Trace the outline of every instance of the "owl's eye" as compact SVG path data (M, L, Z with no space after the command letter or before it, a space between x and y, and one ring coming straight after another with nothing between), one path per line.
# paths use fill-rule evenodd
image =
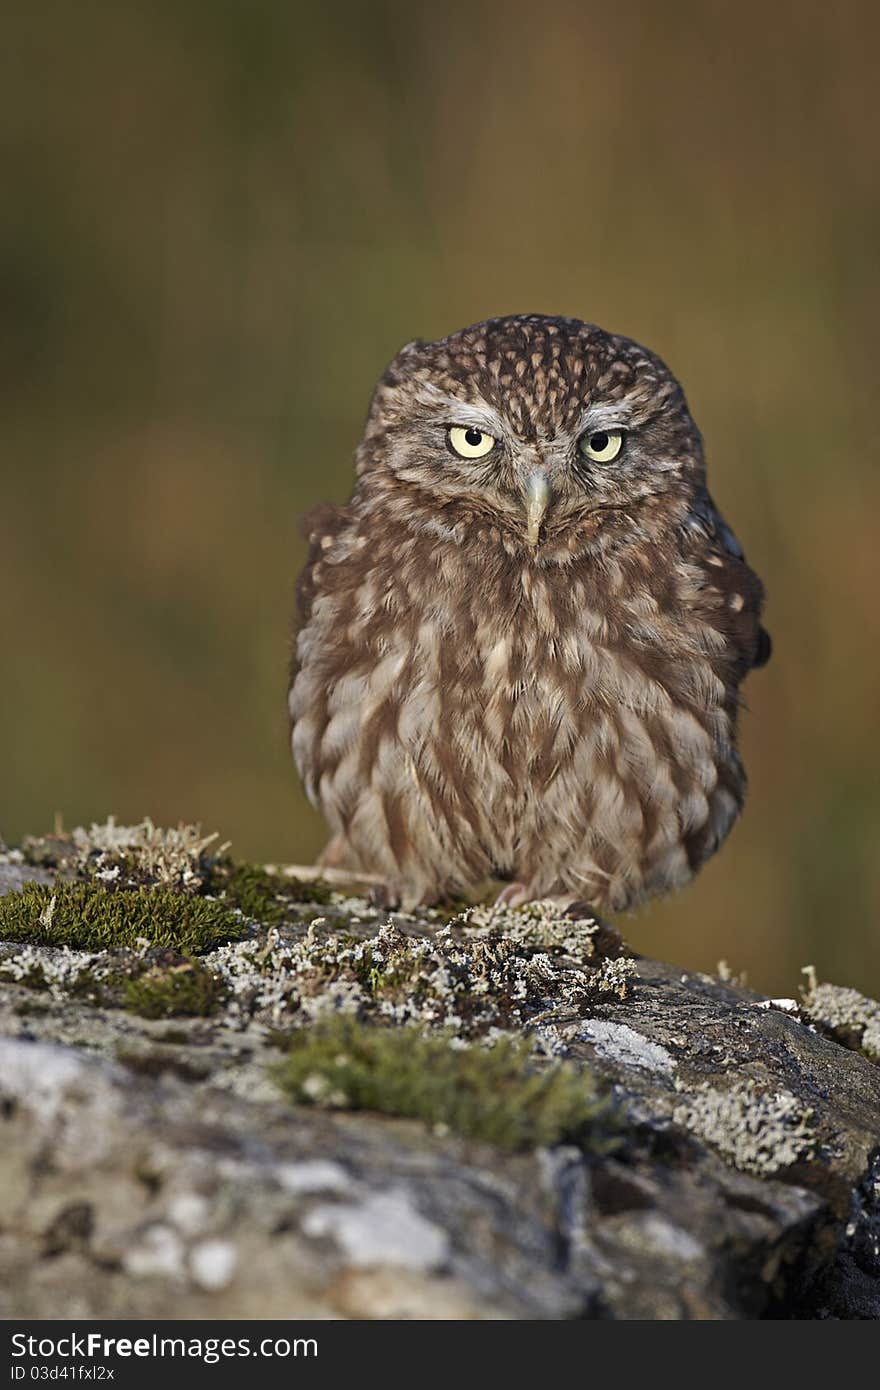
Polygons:
M623 432L619 430L596 431L582 436L579 442L579 449L583 455L593 461L604 464L613 461L620 453L623 443Z
M467 427L451 426L448 431L448 438L450 446L455 453L464 458L473 459L484 457L495 447L496 441L495 437L475 427Z

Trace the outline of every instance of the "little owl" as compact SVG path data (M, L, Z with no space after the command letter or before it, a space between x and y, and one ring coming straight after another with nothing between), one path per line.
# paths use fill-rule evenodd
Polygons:
M289 699L293 753L310 798L323 812L333 834L322 861L380 876L386 902L412 907L467 893L492 878L508 882L500 897L510 905L556 895L614 911L687 882L725 839L743 804L746 777L735 745L740 682L769 656L769 638L760 623L763 588L707 491L701 438L678 382L658 357L636 343L574 319L525 315L492 319L431 343L413 341L399 352L377 385L356 459L356 484L348 506L320 508L309 517L310 556L298 586L299 621Z

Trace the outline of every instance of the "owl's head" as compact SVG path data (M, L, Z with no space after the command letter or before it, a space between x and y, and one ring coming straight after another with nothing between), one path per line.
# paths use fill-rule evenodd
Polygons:
M412 341L398 353L377 386L357 463L362 482L381 481L409 491L414 503L439 508L451 527L468 513L492 520L533 550L585 518L629 514L649 497L688 496L702 486L704 474L700 434L691 419L681 386L657 356L633 342L574 319L519 315L487 320L435 342Z

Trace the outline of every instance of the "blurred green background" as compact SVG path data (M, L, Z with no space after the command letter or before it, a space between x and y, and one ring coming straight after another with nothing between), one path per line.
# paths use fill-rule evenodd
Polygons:
M322 827L299 790L286 747L285 680L291 585L303 557L298 518L314 501L347 497L354 449L374 380L398 346L504 311L560 312L594 320L652 345L682 378L708 448L712 489L767 584L775 661L750 679L743 737L752 793L741 827L693 887L622 924L636 946L692 967L713 968L721 956L762 988L790 995L806 962L837 982L880 991L878 507L880 492L875 423L880 206L876 158L876 7L868 4L648 3L297 4L280 0L163 0L133 4L4 5L0 220L0 595L0 833L10 842L63 818L194 819L221 831L241 856L308 861L323 842Z

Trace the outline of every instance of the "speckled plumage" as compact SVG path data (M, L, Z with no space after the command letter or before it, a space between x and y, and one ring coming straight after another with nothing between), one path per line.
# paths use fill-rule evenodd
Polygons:
M519 884L514 901L565 893L612 911L686 882L724 840L743 802L746 781L735 743L740 681L770 650L759 620L764 591L706 490L701 440L678 383L658 357L632 342L575 320L529 315L490 320L433 343L414 342L400 351L377 386L356 460L357 480L348 506L320 508L309 520L310 554L298 588L300 614L290 693L293 752L309 796L322 810L332 831L329 858L380 875L405 904L435 901L499 876ZM452 425L483 431L498 441L487 458L460 459L447 444ZM607 465L585 459L577 441L617 428L625 433L621 456ZM550 500L533 544L526 531L526 480L538 477Z

